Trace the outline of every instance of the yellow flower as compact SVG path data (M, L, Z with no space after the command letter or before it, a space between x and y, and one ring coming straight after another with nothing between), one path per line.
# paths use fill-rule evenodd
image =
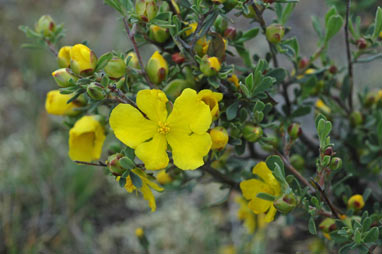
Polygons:
M157 181L161 184L164 185L169 183L172 182L173 179L172 178L166 171L167 170L163 170L159 172L156 176Z
M232 76L228 78L228 81L234 84L235 86L235 87L239 88L240 87L239 80L236 74L233 74Z
M78 120L70 131L69 134L69 156L71 160L75 160L88 162L99 159L101 155L102 150L102 146L104 142L105 138L104 129L102 125L96 120L94 116L84 116Z
M251 201L248 203L248 207L256 214L261 214L267 212L265 218L265 222L269 222L273 221L277 210L273 205L273 202L258 198L256 194L263 192L272 195L276 197L280 195L281 187L279 183L275 178L270 170L267 166L265 162L260 162L254 167L252 172L260 177L263 180L253 179L246 180L240 183L240 187L242 191L244 198Z
M160 51L155 51L154 53L149 60L147 65L146 68L147 73L151 82L155 84L159 84L161 82L166 79L168 72L168 65L166 61L163 56L158 52Z
M195 32L197 28L198 24L199 23L195 22L190 24L186 27L189 28L185 31L184 32L186 36L189 36Z
M230 244L231 245L227 245L220 247L219 252L219 254L235 254L237 253L234 245Z
M223 94L222 93L214 92L208 89L204 89L204 90L199 91L198 96L199 99L209 106L212 118L215 120L218 118L219 114L219 106L218 102L222 100L223 96Z
M155 89L151 90L142 90L138 92L136 102L140 111L128 104L120 104L112 110L109 122L116 137L125 144L134 149L137 157L144 162L147 169L152 170L163 169L168 165L169 159L167 153L167 143L171 147L174 164L179 168L185 170L192 170L204 165L203 157L208 154L212 143L209 135L207 131L212 122L210 111L207 105L200 100L195 90L187 88L182 93L175 101L172 111L169 116L166 108L166 104L168 100L165 94L160 90Z
M75 94L61 94L59 90L53 90L48 92L45 103L45 108L47 112L47 113L55 115L73 115L77 113L74 109L78 107L78 106L75 102L67 103L68 100L72 98Z
M62 46L58 52L57 59L59 67L64 68L68 68L70 66L70 62L71 58L70 53L72 47L70 46L64 46L63 48Z
M315 105L317 109L318 109L322 112L326 114L330 114L331 113L331 109L320 99L317 100Z
M156 201L151 189L153 189L160 192L163 191L163 188L159 186L154 182L149 179L145 172L140 169L136 168L137 169L132 169L132 172L140 178L142 182L142 186L138 188L134 186L130 177L129 175L126 179L125 190L130 193L136 190L137 190L142 193L144 199L147 200L152 212L156 211ZM121 177L117 177L116 180L119 181Z
M359 210L363 208L365 204L364 200L362 195L357 194L352 196L351 196L347 203L347 205L349 209L352 208L356 210Z
M269 223L265 221L265 215L264 213L256 215L250 210L248 206L248 202L240 196L237 196L235 199L236 203L239 204L239 209L237 213L237 216L239 220L243 221L245 226L247 229L249 234L253 234L254 233L256 228L261 229L263 229Z
M139 227L137 229L136 227L135 233L138 238L142 238L144 236L144 232L143 228Z
M225 128L221 127L214 127L210 132L211 139L212 141L212 145L211 149L217 149L219 150L224 149L228 142L229 138L228 134Z
M97 58L94 52L86 46L82 44L76 44L71 48L70 53L71 60L70 65L74 73L85 76L92 74L94 72L97 62Z
M216 57L210 57L204 56L200 64L200 70L204 75L208 77L216 75L220 70L221 69L221 65L218 58Z

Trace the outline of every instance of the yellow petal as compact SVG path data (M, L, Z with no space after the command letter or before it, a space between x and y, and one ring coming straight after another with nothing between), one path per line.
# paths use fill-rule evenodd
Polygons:
M148 185L155 190L160 192L164 190L164 189L155 183L156 182L151 181L144 171L138 168L132 170L134 173L141 177L142 181L146 183Z
M204 90L199 91L198 95L199 99L203 101L205 104L209 106L211 113L212 118L215 119L218 117L219 113L219 106L218 102L223 99L223 95L222 93L212 92L212 91L208 89L204 89Z
M70 130L69 135L69 156L72 160L76 160L89 162L90 161L99 159L101 155L103 142L104 142L105 138L104 130L101 124L91 116L84 116L75 123L74 127Z
M150 188L145 184L144 183L140 189L141 193L142 191L143 197L146 201L147 200L152 211L153 213L156 209L156 203L155 198Z
M206 104L199 100L195 90L187 88L182 93L175 101L174 105L173 110L168 118L167 122L170 128L170 132L186 132L190 133L193 132L199 134L204 134L208 130L210 126L212 121L210 112L209 108Z
M72 103L67 103L68 100L72 98L75 94L61 94L59 90L52 90L47 93L47 95L45 103L45 108L47 112L47 113L55 115L72 115L76 113L73 109L77 107L76 103L70 102Z
M201 135L195 133L190 135L188 133L180 131L170 131L167 136L167 140L170 145L172 149L172 155L175 165L179 168L185 170L192 170L198 168L204 164L203 157L208 154L212 144L212 142L209 134L205 133Z
M279 183L273 175L272 171L267 167L266 163L262 161L263 162L259 162L253 169L252 172L260 177L265 183L269 185L272 190L272 193L269 193L276 196L280 193L281 189L281 187Z
M167 117L167 113L166 104L168 100L164 92L160 91L162 90L154 89L150 90L146 89L147 90L142 90L138 92L137 96L137 100L136 100L138 108L144 112L149 119L156 122L165 122Z
M159 133L154 135L153 139L147 142L142 143L136 147L135 153L138 158L145 164L146 169L151 170L156 170L165 168L168 164L169 160L166 150L167 150L167 144L165 136Z
M129 147L136 148L138 145L151 138L157 133L157 129L158 127L156 123L143 117L143 116L137 109L132 106L128 104L120 104L112 110L109 121L110 125L113 130L115 135L118 139Z
M255 198L258 193L263 192L267 192L267 191L269 188L267 185L259 180L255 179L250 179L248 180L242 181L240 184L240 188L245 199L249 200Z
M248 207L256 214L260 214L265 212L271 207L269 206L273 206L271 201L264 200L264 199L257 198L253 198L248 204Z
M277 211L275 207L272 205L271 205L269 210L266 215L264 219L266 223L267 222L268 223L274 220L275 215Z

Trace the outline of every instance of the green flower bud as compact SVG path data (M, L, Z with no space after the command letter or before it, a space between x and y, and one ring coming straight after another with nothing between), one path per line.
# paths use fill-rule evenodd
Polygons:
M252 125L250 124L248 124L244 126L243 131L243 135L246 140L250 142L255 142L259 140L262 136L263 135L263 131L261 127Z
M335 221L335 219L329 218L325 218L319 225L319 229L323 231L325 233L330 233L332 231L336 230L337 228Z
M120 78L116 84L116 87L119 89L124 89L126 80L125 77L121 77L123 78Z
M215 27L216 32L220 33L219 34L223 35L228 26L228 24L227 20L220 15L219 15L215 21L214 25Z
M95 100L101 100L105 98L105 94L104 89L100 86L93 82L94 83L89 84L87 88L87 93L89 97Z
M361 113L362 112L357 111L353 111L350 116L350 120L352 125L354 126L358 126L362 124L363 122L363 117Z
M230 11L235 8L238 2L238 0L226 0L223 4L223 9L224 9L226 13Z
M124 155L120 153L116 153L108 157L108 159L106 162L107 166L111 172L118 174L122 174L125 170L121 165L120 163L120 159L123 158Z
M137 53L131 52L127 54L124 60L126 64L128 58L130 58L129 63L128 61L127 66L132 68L139 69L140 69L140 66L139 61L136 54Z
M284 37L285 29L281 24L270 24L266 29L266 37L268 41L274 44L276 44L280 42L283 38Z
M150 58L146 67L146 71L149 77L151 82L155 84L159 84L161 82L166 79L168 72L168 65L166 61L161 54L157 51Z
M374 92L367 94L364 102L365 107L368 108L372 106L377 100L376 96Z
M138 16L142 21L147 22L154 18L156 16L158 8L156 2L156 0L136 0L135 9L136 13Z
M67 68L62 68L53 72L52 75L56 82L60 87L67 87L71 85L70 80L73 80L73 82L77 81L77 77L76 77L69 72L71 71Z
M187 88L191 87L189 83L185 80L181 79L174 79L176 80L172 80L163 90L169 98L177 98L185 88Z
M44 35L44 36L48 36L52 35L55 31L56 27L55 23L51 16L47 15L42 15L44 16L41 16L37 23L35 25L35 30L36 32Z
M170 36L169 32L167 28L163 28L159 26L155 25L151 25L150 27L149 34L150 39L154 41L159 43L163 43L168 40Z
M126 65L123 59L122 59L118 57L113 57L107 64L104 68L104 72L112 79L118 79L125 75L126 71Z
M217 57L212 57L204 56L200 65L200 69L203 74L207 77L216 75L220 70L221 69L221 65L220 62Z
M300 171L304 168L305 164L305 160L304 159L301 155L297 154L293 154L290 158L290 161L293 167Z
M342 159L338 157L333 157L331 160L330 165L330 169L332 170L336 170L341 168L342 166Z
M296 196L292 193L288 193L290 194L285 194L281 196L281 197L274 201L273 205L279 212L283 214L287 214L293 210L296 206L297 205L297 201Z
M299 124L297 123L292 123L288 128L288 133L291 139L294 140L296 139L301 135L302 131L302 130Z

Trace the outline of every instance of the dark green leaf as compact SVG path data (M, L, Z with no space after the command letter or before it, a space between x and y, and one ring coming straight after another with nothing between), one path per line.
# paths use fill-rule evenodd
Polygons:
M317 233L316 227L313 217L310 217L308 224L308 229L311 234L316 235Z
M230 121L234 119L235 117L236 119L238 109L239 107L239 102L235 101L237 102L235 102L228 107L226 111L227 120Z
M133 184L136 188L141 188L142 186L142 181L140 177L136 174L134 172L130 171L130 177Z
M125 156L126 157L121 158L119 161L122 167L126 169L133 169L135 168L135 164L129 157Z
M256 197L264 200L271 201L273 202L275 199L276 198L272 195L267 193L261 192L257 194Z

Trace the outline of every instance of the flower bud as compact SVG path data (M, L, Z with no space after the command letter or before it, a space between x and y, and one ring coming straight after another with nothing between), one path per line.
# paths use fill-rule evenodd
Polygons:
M299 69L303 69L307 68L310 61L309 62L309 58L305 57L304 57L300 59L298 63L298 67Z
M94 52L86 46L82 44L75 44L71 49L70 53L71 59L70 66L74 73L75 73L82 76L86 76L91 75L94 71L97 64L97 58Z
M353 126L358 126L362 124L363 122L363 117L361 113L362 112L357 111L353 111L350 116L350 121Z
M263 135L263 131L261 127L252 125L250 124L248 124L244 126L243 131L243 135L246 140L250 142L255 142L259 140L262 136Z
M295 195L292 193L287 193L289 194L285 194L276 200L275 200L273 204L276 209L281 213L283 214L287 214L293 210L296 206L297 205L297 201Z
M224 37L228 39L229 40L234 40L236 36L236 28L232 27L228 27L224 32Z
M326 115L330 115L331 111L331 109L320 99L318 99L315 104L316 108L322 113Z
M365 107L369 108L370 107L376 102L377 102L377 98L374 92L370 92L372 93L367 94L364 102Z
M58 52L57 58L58 64L60 68L68 68L70 66L70 62L71 58L70 56L71 46L64 46L63 48L62 46Z
M291 139L294 140L296 139L301 135L302 131L302 130L299 124L298 123L295 123L291 124L288 128L288 133Z
M329 68L329 72L332 74L336 74L338 71L337 67L335 65L331 65Z
M234 8L235 8L238 2L238 0L225 0L225 2L223 4L223 9L224 9L226 13L230 11Z
M151 25L149 31L149 35L150 39L154 41L159 43L163 43L168 40L170 36L169 31L167 28L163 28L159 26L155 25Z
M47 113L55 115L75 115L78 111L73 110L78 107L78 103L74 102L66 103L75 95L73 94L61 94L59 90L53 90L48 92L46 99L45 106Z
M54 21L50 15L44 15L42 16L41 16L37 23L35 25L35 30L36 32L44 35L45 36L49 36L53 34L54 31L55 33L56 26Z
M275 0L263 0L264 3L270 3L271 4L275 2Z
M324 155L328 156L332 156L334 151L332 147L330 146L326 148L324 152Z
M135 9L136 13L138 16L142 21L147 22L154 18L156 16L158 8L156 2L156 0L136 0Z
M235 85L236 88L239 88L240 87L239 80L236 74L232 74L232 76L227 79L228 81Z
M195 44L194 49L198 56L202 57L202 56L206 55L206 54L208 50L209 45L209 41L207 41L206 36L204 36L198 40Z
M290 158L290 162L293 167L300 171L303 170L303 169L305 165L305 161L303 157L301 155L297 154L293 154Z
M178 52L173 54L172 53L172 57L171 55L173 61L177 64L180 64L184 62L185 61L185 57L180 53Z
M270 24L266 29L266 37L268 41L274 44L276 44L280 42L283 38L284 37L285 29L281 24Z
M62 68L53 72L52 75L56 82L60 87L67 87L71 85L70 80L77 81L77 77L76 77L69 72L71 71L67 68Z
M358 194L351 196L347 203L348 210L349 209L359 210L363 208L365 204L364 201L363 196L359 194Z
M139 69L140 69L140 66L139 61L135 52L131 52L127 54L124 60L126 64L128 58L130 58L129 63L128 61L127 66L132 68Z
M173 180L171 176L165 171L167 170L163 170L159 172L156 176L157 181L162 185L168 184L172 182Z
M221 69L221 65L217 57L209 57L205 56L205 58L204 56L200 65L200 69L203 74L207 77L216 75L220 70Z
M161 54L157 51L155 51L155 52L150 58L146 67L146 71L149 77L151 82L155 84L159 84L161 82L166 79L168 72L168 65L166 61Z
M127 170L123 168L120 163L120 159L124 157L124 155L120 153L115 153L117 154L110 155L107 160L106 162L107 166L111 172L118 174L122 174L122 173Z
M185 80L181 79L174 79L176 80L172 80L163 90L166 94L169 97L173 99L177 98L185 88L190 87L190 83Z
M103 88L95 83L95 81L87 86L87 92L88 96L94 100L101 100L105 98L105 93Z
M144 236L144 232L143 228L139 227L137 229L136 227L135 233L138 238L143 238Z
M330 169L332 170L336 170L341 168L342 166L342 159L338 157L333 157L330 163Z
M104 68L104 72L112 79L118 79L125 75L126 71L126 65L124 60L118 57L113 57L106 65Z
M220 15L216 18L214 25L216 32L218 32L220 34L224 34L224 33L228 26L228 24L227 20Z
M329 233L337 229L336 222L335 224L335 219L331 218L325 218L319 225L319 229L323 231L325 233Z
M363 38L361 38L357 40L356 43L359 50L363 50L363 49L367 48L367 41Z
M215 127L210 131L210 135L212 142L212 144L211 149L218 150L220 150L224 149L228 142L229 137L227 132L225 128L221 127Z

